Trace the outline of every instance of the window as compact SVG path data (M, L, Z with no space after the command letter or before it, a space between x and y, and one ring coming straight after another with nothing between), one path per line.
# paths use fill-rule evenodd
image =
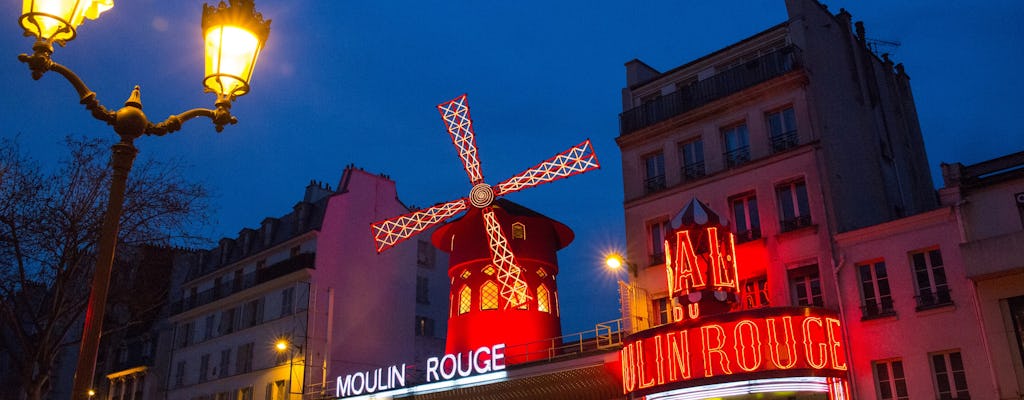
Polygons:
M199 382L204 382L208 380L209 374L209 368L210 354L205 354L201 356L201 359L199 373Z
M862 319L867 319L891 315L895 314L886 268L884 260L875 261L858 264L857 265L862 298Z
M182 348L187 346L192 343L194 330L194 323L190 321L182 325L179 325L179 330L178 334L177 347Z
M290 249L290 257L295 257L300 253L301 247L299 246L295 246Z
M643 160L645 168L644 183L645 181L645 193L651 193L659 191L666 188L664 159L664 155L661 151L657 153L645 156Z
M672 311L671 308L671 304L668 298L661 298L653 300L654 311L655 310L657 314L657 321L655 321L656 324L661 325L666 324L672 322L671 315Z
M283 290L281 296L281 309L280 316L283 317L292 314L294 311L294 287L290 287Z
M184 382L185 366L186 366L185 361L178 361L175 372L175 387L179 387L183 386Z
M537 295L537 307L538 311L547 313L550 312L550 297L548 289L544 285L538 286L536 297Z
M428 277L418 276L416 278L416 302L419 304L429 304L429 282Z
M243 270L239 269L234 271L233 282L233 292L240 291L243 287Z
M435 323L433 319L425 317L420 316L416 316L415 333L416 336L427 337L434 337L434 331Z
M231 348L221 350L219 369L218 367L218 377L224 377L228 376L230 361Z
M940 399L970 399L965 373L961 356L960 351L950 351L952 352L939 353L930 355L936 389Z
M469 286L464 286L459 293L459 310L458 314L463 314L468 313L471 309L471 290Z
M792 107L788 107L779 111L771 112L766 115L770 137L771 145L773 153L781 152L797 146L798 142L797 130L794 112Z
M810 265L790 271L790 284L793 303L798 306L808 306L821 307L824 305L819 274L817 265Z
M776 191L779 208L780 224L780 231L785 232L792 231L803 227L810 226L811 222L805 181L802 179L797 180L777 185Z
M726 128L722 130L722 135L726 150L724 156L726 168L732 168L746 163L750 161L750 153L748 131L745 123Z
M909 399L906 381L901 360L878 361L872 362L873 366L876 386L876 394L880 400L907 400Z
M921 310L948 305L952 303L944 269L942 257L938 248L911 253L910 256L914 271L915 283L917 294L915 298L917 302L917 310Z
M744 309L753 309L766 307L770 306L769 297L769 293L767 287L767 276L754 277L743 282L742 302Z
M253 386L241 388L237 390L237 400L253 400Z
M242 311L240 328L245 328L257 325L263 322L263 299L259 298L248 302L243 305Z
M234 332L235 323L235 319L236 309L232 308L221 312L221 318L220 316L219 333L221 335L228 334Z
M1007 303L1010 316L1008 320L1012 321L1013 329L1018 346L1018 355L1021 361L1024 361L1024 296L1019 296L1007 299Z
M512 238L517 239L526 240L526 235L525 225L521 222L516 222L512 224Z
M703 148L702 140L700 138L682 143L678 147L680 164L682 167L681 175L685 181L694 180L699 178L705 176L705 170Z
M204 326L204 340L208 340L214 337L215 314L211 314L206 316Z
M266 400L285 400L285 380L279 380L272 383L267 383Z
M435 266L435 249L428 240L419 240L417 244L417 265L422 267L431 268Z
M252 371L254 343L247 343L237 347L236 358L236 373L247 373Z
M736 242L741 243L760 238L761 233L756 195L752 192L736 196L730 199L736 228Z
M214 279L213 287L214 293L213 298L218 299L225 295L226 295L222 277L219 276Z
M648 253L650 258L649 265L656 265L663 264L665 260L664 248L665 250L664 242L666 239L666 234L669 230L669 221L665 220L649 223L647 228L649 241L648 246Z
M492 281L487 281L481 286L480 303L481 310L494 310L498 308L498 303L499 293L498 286Z

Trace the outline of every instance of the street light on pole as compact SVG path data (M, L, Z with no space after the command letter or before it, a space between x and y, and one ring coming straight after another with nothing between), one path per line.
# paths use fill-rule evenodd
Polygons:
M79 356L72 391L72 400L87 400L92 383L119 227L127 178L137 152L132 141L143 135L161 136L180 130L183 123L197 117L209 117L219 133L226 124L234 124L238 121L230 112L232 100L247 93L255 62L269 34L270 22L255 10L253 0L230 0L230 6L221 1L217 6L204 5L201 23L206 50L205 77L203 81L206 91L216 93L215 109L195 108L153 124L143 113L139 86L135 86L124 106L116 111L110 111L99 102L96 95L71 69L53 61L54 43L64 46L77 37L77 27L86 19L96 19L103 12L113 7L113 0L23 0L23 8L19 23L27 36L35 37L32 54L22 54L17 58L28 65L36 81L51 70L61 75L75 88L80 100L93 117L112 126L120 141L112 147L112 175L107 206L101 230L94 275L87 307Z
M281 338L276 341L274 345L275 350L280 354L285 354L286 351L289 358L288 380L286 386L287 399L290 399L292 394L292 380L294 360L296 353L302 353L302 346L293 343L289 340L285 338ZM305 391L303 390L298 393L301 394Z

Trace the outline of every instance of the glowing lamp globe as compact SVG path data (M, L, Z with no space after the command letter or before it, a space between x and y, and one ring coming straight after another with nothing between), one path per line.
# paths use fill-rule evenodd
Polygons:
M271 21L263 19L262 15L255 11L253 0L230 0L230 7L222 1L216 7L203 4L202 27L205 46L205 77L203 82L205 89L229 100L247 93L255 64L259 54L268 37Z
M617 254L610 254L606 259L606 265L609 269L617 271L621 268L623 264L623 259Z
M113 0L23 0L23 11L18 21L25 31L25 36L34 36L39 40L51 43L56 42L62 45L67 41L74 39L76 35L76 29L86 18L95 19L103 12L113 8Z

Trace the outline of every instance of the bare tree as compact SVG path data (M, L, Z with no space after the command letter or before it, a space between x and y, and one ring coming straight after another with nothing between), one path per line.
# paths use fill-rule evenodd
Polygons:
M13 378L27 399L42 399L52 386L50 378L61 347L79 336L79 325L86 304L110 179L109 150L102 140L69 138L65 140L69 154L54 171L48 172L24 154L16 139L0 139L0 322L0 349L6 350L17 376ZM179 164L146 160L137 164L129 178L118 246L142 244L189 244L194 238L186 234L188 228L207 222L207 191L200 185L187 181Z

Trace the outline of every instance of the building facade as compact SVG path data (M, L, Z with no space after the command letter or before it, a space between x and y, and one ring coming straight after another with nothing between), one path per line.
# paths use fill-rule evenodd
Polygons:
M627 257L636 267L633 291L623 298L627 328L635 332L680 320L664 276L667 234L680 227L674 217L695 197L728 219L735 238L735 255L742 266L738 272L741 311L786 306L827 310L841 320L852 397L860 399L935 398L994 398L989 362L977 328L908 341L906 333L932 331L978 319L958 237L957 211L938 207L907 75L902 66L871 52L864 26L843 9L834 14L814 0L786 0L787 21L664 73L636 60L628 62L618 142L622 155Z
M447 313L445 258L413 240L379 256L367 236L371 221L409 211L398 199L394 182L382 175L375 175L350 166L345 169L336 190L315 181L306 188L305 197L285 216L265 219L258 229L243 228L236 239L223 238L217 248L199 252L179 267L189 273L175 293L170 320L175 330L166 389L168 399L295 399L319 394L339 373L401 359L415 360L418 354L435 354L444 350L444 329Z

